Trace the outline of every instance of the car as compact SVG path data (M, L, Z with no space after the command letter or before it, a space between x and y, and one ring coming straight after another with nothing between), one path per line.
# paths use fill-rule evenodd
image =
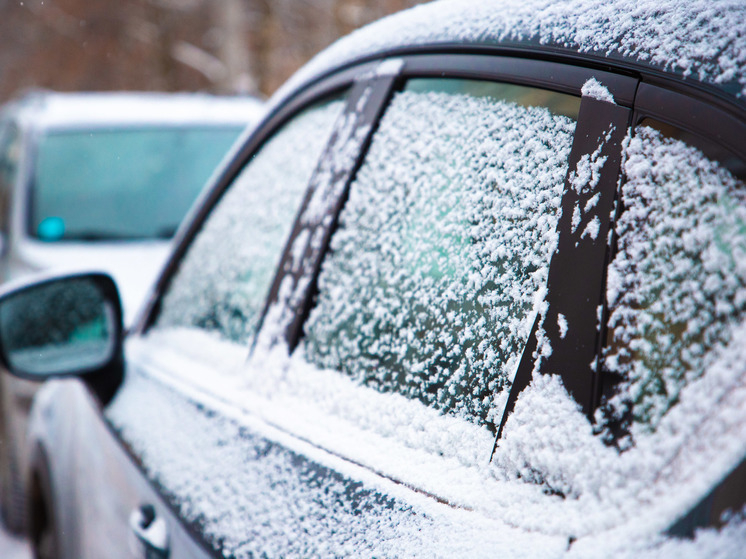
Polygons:
M125 307L125 321L129 323L169 253L174 232L209 177L244 129L259 118L263 105L255 98L192 94L126 93L68 93L34 91L0 108L0 282L12 281L45 270L104 269L118 280ZM26 418L37 383L21 381L0 373L0 431L4 443L0 453L2 516L7 526L18 533L23 527L22 457L25 444Z
M176 236L175 248L130 331L125 334L115 281L95 271L46 277L5 289L0 298L0 359L15 376L48 380L33 402L27 479L31 541L37 557L91 558L408 557L742 557L746 538L746 207L746 63L746 5L740 2L594 0L446 1L418 6L355 32L316 57L271 98L266 116L222 167Z

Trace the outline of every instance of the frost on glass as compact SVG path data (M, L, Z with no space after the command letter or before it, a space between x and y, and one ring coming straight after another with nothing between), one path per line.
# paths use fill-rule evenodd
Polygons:
M269 141L244 169L213 211L182 261L162 304L162 311L157 322L158 327L187 326L214 331L231 340L244 341L254 332L281 253L313 171L330 135L335 121L345 104L339 100L309 109L292 120Z
M636 429L652 430L679 399L682 389L709 369L732 341L735 328L746 318L746 195L744 183L694 148L677 139L668 138L652 128L638 127L627 146L624 170L627 178L622 190L624 210L617 225L618 252L609 270L608 300L611 310L609 328L610 343L605 354L605 369L623 376L623 389L612 404L618 414L631 406Z
M509 384L529 333L538 291L545 285L549 259L555 245L555 230L575 121L545 108L490 98L475 81L472 95L439 83L439 91L418 87L395 95L353 186L320 276L317 304L306 323L303 344L307 359L319 366L340 370L363 384L387 393L393 391L482 425L493 421L491 410L496 395Z
M288 250L290 257L284 266L282 279L277 292L277 296L267 311L261 337L257 341L257 346L270 347L282 338L296 317L296 311L302 303L322 250L327 246L329 220L341 202L363 145L370 136L371 127L370 116L366 116L366 107L371 100L372 86L367 83L362 90L352 92L347 109L338 119L327 150L315 171L308 189L308 199L298 220L299 231Z

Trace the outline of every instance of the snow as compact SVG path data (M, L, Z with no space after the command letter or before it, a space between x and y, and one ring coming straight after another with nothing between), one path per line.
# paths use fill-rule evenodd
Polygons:
M204 535L227 557L243 558L265 554L271 556L315 556L352 554L365 557L386 556L421 556L448 557L465 553L477 557L489 557L497 547L516 557L556 557L566 545L566 538L526 533L498 520L438 503L425 495L412 494L406 488L287 434L286 426L309 427L308 433L320 433L339 444L356 446L354 436L359 434L333 419L331 423L298 394L294 398L282 389L299 385L283 382L283 368L272 368L281 374L273 376L271 393L257 397L257 391L230 387L230 391L246 404L241 409L200 396L199 403L190 402L163 382L133 371L106 414L142 459L151 476L163 487L186 520L199 523ZM331 386L314 383L318 395L328 391L333 396L341 396L334 388L345 382L351 389L369 391L330 371L329 379L337 379ZM213 377L212 381L202 376L200 382L229 389L225 377ZM280 420L279 428L261 420L261 414L274 411L272 418ZM373 457L375 436L362 448ZM298 375L289 380L315 379L299 368ZM167 343L167 332L156 334L161 343ZM378 393L379 401L397 405ZM185 451L190 456L187 469L183 460ZM209 343L203 334L202 348ZM431 467L419 472L429 474ZM311 385L301 382L301 388Z
M684 386L701 376L731 341L735 329L746 317L746 199L743 183L693 148L678 140L668 139L649 127L640 127L628 142L624 167L627 180L622 189L624 211L616 227L619 238L619 251L609 270L608 301L613 310L610 317L611 344L604 361L606 368L626 378L624 391L614 404L619 410L632 403L636 429L654 429L660 420L677 401Z
M398 75L401 71L404 65L403 60L394 58L385 61L378 65L376 69L376 75L381 76Z
M219 203L196 238L180 266L164 299L156 326L196 326L217 331L229 339L245 341L254 332L279 259L301 201L333 125L343 107L343 101L334 101L302 113L276 134L251 161Z
M603 0L444 0L419 6L383 19L345 37L317 56L281 90L286 93L316 75L359 58L398 48L422 45L467 44L502 45L535 48L540 46L583 53L601 59L608 57L672 72L689 79L720 87L742 98L746 93L746 5L740 0L618 0L611 2Z
M729 354L682 393L681 404L665 417L660 429L623 454L603 444L556 376L539 377L524 391L507 423L504 437L490 465L488 461L493 436L485 429L396 394L382 394L332 370L320 370L305 362L300 352L289 358L281 346L271 353L257 353L245 364L246 348L200 330L158 330L144 340L131 340L128 349L144 369L128 375L127 384L106 414L188 519L202 522L208 537L222 540L226 556L271 549L280 555L297 552L298 538L307 546L329 545L338 550L354 540L369 555L447 555L468 541L474 556L486 556L493 552L494 539L529 538L511 557L538 555L562 556L570 535L577 538L568 555L593 558L603 549L611 556L633 556L632 549L653 555L657 545L671 545L658 535L746 454L746 384L733 365L746 359L746 327L729 346ZM388 503L383 522L373 503L364 514L348 512L349 498L340 495L353 479ZM729 537L741 542L746 536L746 523L734 522ZM380 520L375 537L369 532L364 546L357 539ZM333 534L329 534L330 509L336 521ZM288 526L279 534L274 525Z
M566 337L568 329L568 325L566 317L562 313L558 313L558 324L560 336L563 340Z
M109 93L40 93L30 95L9 107L17 112L19 118L38 128L68 129L128 125L178 125L203 123L207 125L226 124L246 124L258 122L264 112L264 105L253 97L224 97L193 93L180 93L176 94L113 92Z
M591 78L586 81L581 90L582 95L602 101L610 103L614 103L614 100L613 96L606 87L602 85L599 81L594 78Z
M599 139L598 147L591 154L583 154L569 177L570 186L580 195L595 191L601 176L601 171L608 157L600 155L613 132L613 126ZM590 197L582 209L576 203L571 219L572 231L574 234L583 220L583 216L595 208L600 199L600 193ZM597 237L601 226L598 216L594 216L586 225L581 234L581 239L589 236L595 241ZM588 95L586 86L590 85L590 90L601 96L604 101L613 102L613 98L603 86L595 80L590 79L584 87L583 94ZM603 94L604 90L608 95Z
M555 227L574 125L568 117L556 116L540 106L527 108L492 98L436 91L408 91L395 95L351 190L320 277L317 303L305 326L303 348L309 360L323 368L336 369L383 392L398 392L434 407L482 423L492 421L494 396L509 383L530 330L534 295L546 281L548 263L555 244ZM513 164L517 157L525 163L519 169Z

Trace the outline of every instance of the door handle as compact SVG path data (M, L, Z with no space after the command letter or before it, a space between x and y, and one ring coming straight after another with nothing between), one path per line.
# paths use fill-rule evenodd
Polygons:
M162 517L158 516L155 509L152 505L146 504L137 508L130 513L129 523L131 531L131 548L136 557L144 559L167 559L169 555L169 539L167 523Z

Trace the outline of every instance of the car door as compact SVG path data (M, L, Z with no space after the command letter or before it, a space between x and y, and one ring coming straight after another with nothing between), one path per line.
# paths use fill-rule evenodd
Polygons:
M562 214L583 253L589 244L602 250L588 266L601 278L607 237L598 217L610 213L620 160L603 156L603 149L619 149L622 134L610 135L615 102L581 95L581 87L594 76L623 103L631 103L635 82L606 73L510 59L453 56L396 59L360 71L346 98L309 108L263 146L202 222L199 215L158 290L162 293L127 350L129 367L122 389L106 411L107 420L180 516L210 547L223 556L394 555L485 555L501 547L509 556L530 549L534 556L551 556L566 548L572 530L508 520L518 492L537 506L546 501L535 483L518 489L494 472L489 460L517 369L534 366L532 340L547 313L542 311ZM270 189L271 178L302 169L292 203L282 205L287 190ZM583 216L561 210L568 190L583 196ZM294 143L293 122L304 139L322 139L313 157ZM603 287L597 280L593 297L584 297L582 320L595 313ZM612 185L611 196L588 204L599 181ZM576 345L595 350L595 322L590 337L578 334ZM596 126L578 141L576 122L585 109L584 126ZM589 172L577 179L578 163L587 161Z
M33 428L30 458L33 473L28 482L31 511L29 534L40 557L104 557L132 559L136 558L181 557L193 559L212 557L190 534L151 483L145 478L124 447L118 444L101 416L101 404L82 383L75 381L54 381L44 386L37 397L31 420Z

